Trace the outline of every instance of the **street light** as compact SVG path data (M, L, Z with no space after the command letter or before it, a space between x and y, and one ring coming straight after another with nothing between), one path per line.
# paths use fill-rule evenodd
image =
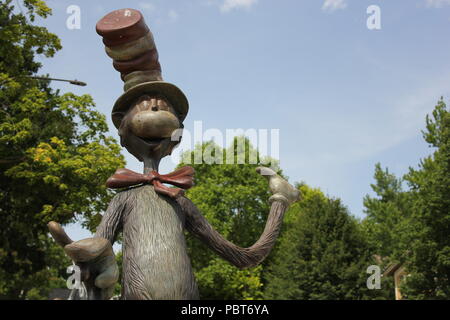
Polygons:
M13 77L9 79L20 78L27 78L41 80L57 81L68 82L71 84L80 86L84 86L88 85L86 83L75 79L75 80L60 79L56 78L52 78L37 76L21 76L17 77ZM10 80L8 79L0 83L0 85L2 85L8 81Z
M75 80L60 79L56 78L51 78L35 76L28 76L28 78L36 79L40 80L44 80L57 81L68 82L71 84L80 86L84 86L88 85L86 83L75 79Z

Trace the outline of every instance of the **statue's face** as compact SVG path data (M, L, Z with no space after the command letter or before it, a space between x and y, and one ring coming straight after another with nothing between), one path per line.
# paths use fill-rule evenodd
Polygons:
M163 157L171 153L172 150L179 141L171 141L172 132L183 127L174 109L167 99L161 96L155 95L144 95L137 99L128 111L123 119L119 128L119 134L121 138L121 143L127 150L141 161L145 158Z

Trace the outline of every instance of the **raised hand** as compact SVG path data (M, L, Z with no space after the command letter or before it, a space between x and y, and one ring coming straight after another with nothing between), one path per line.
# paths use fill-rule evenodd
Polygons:
M283 178L276 173L275 171L270 168L264 167L259 167L255 170L263 176L268 179L269 183L269 187L273 195L268 199L271 203L276 200L283 201L288 206L294 202L299 200L300 192L290 184Z
M89 238L74 242L67 235L61 225L51 220L48 225L49 230L52 236L59 245L64 248L65 253L80 267L81 273L81 279L85 284L88 294L88 300L105 300L111 298L115 284L118 280L119 276L119 272L112 246L110 242L106 239L98 237L93 238Z

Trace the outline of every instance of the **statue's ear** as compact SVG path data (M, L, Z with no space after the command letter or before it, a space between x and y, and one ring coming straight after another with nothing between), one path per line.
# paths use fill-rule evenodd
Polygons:
M113 115L113 120L114 122L114 117L115 115L117 120L120 116L120 124L118 128L118 132L120 136L124 134L127 129L128 122L127 119L126 113L119 113L121 114L116 113L114 114Z
M115 126L120 130L121 125L122 125L123 120L126 114L127 113L121 112L113 112L111 116L112 118L112 120Z

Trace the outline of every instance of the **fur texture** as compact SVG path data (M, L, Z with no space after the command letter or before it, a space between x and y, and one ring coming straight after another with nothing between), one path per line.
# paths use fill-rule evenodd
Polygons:
M113 242L118 230L123 229L123 287L122 298L139 300L144 299L198 299L198 291L188 255L184 235L184 215L179 205L174 200L156 193L151 185L145 185L121 192L114 198L99 227L96 236L103 237Z
M184 197L179 197L175 200L156 193L151 185L144 185L120 192L115 196L103 218L95 236L106 238L113 244L118 231L123 230L123 260L122 299L146 300L151 299L198 299L199 295L187 249L184 234L184 229L191 232L206 244L220 256L239 268L244 268L256 266L269 254L278 236L287 204L282 201L273 201L264 231L259 239L250 248L242 248L228 241L214 229L190 200Z

